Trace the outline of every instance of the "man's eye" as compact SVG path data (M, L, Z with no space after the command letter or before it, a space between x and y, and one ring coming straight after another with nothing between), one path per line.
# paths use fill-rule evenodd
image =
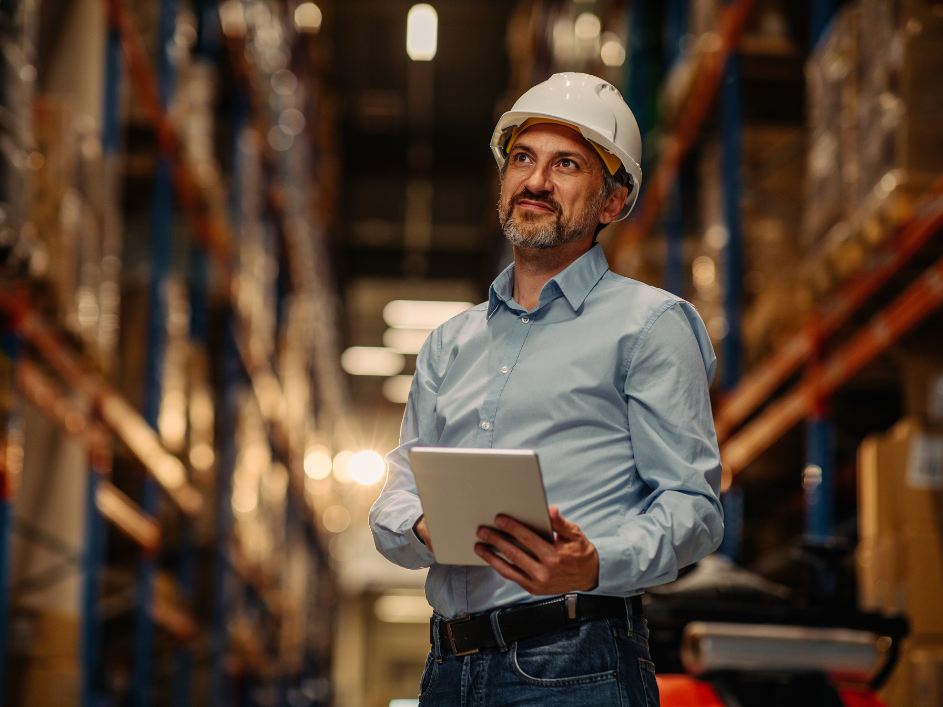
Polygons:
M569 168L575 166L575 164L572 160L568 159L564 159L560 161L560 166L565 168Z

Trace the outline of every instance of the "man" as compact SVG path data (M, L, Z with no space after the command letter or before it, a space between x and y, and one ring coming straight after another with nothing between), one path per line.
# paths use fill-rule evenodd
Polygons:
M390 477L369 516L377 547L389 560L409 568L430 567L425 592L435 611L431 629L432 647L421 682L421 702L430 705L658 705L658 694L639 597L642 588L674 580L679 570L717 548L724 532L718 494L721 467L707 389L716 363L703 323L691 305L669 294L610 272L595 235L602 226L629 215L640 185L640 139L635 119L614 87L586 74L558 74L527 92L499 122L491 143L501 172L500 222L514 249L514 263L492 283L488 301L461 314L436 329L421 349L402 427L401 445L389 455ZM480 528L476 551L490 566L459 567L436 564L407 456L411 446L524 448L538 451L555 535L548 543L511 518L497 517L494 528ZM529 553L505 539L512 535ZM496 546L508 561L488 549Z

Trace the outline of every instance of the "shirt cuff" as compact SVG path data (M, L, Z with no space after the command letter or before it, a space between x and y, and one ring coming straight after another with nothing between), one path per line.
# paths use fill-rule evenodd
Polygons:
M418 556L423 567L430 566L435 563L435 558L433 554L425 544L421 540L415 532L415 525L422 514L420 511L411 521L408 529L405 533L410 546Z
M593 543L596 550L599 564L598 586L592 591L596 593L622 596L638 591L634 578L638 577L638 562L633 549L624 537L617 536L597 539Z

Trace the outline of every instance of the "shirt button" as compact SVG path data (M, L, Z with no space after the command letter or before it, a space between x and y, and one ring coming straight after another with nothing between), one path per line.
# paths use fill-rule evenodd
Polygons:
M509 372L509 368L508 366L504 366L500 369L502 374L506 374Z
M490 429L491 425L489 421L483 421L481 424L481 429L486 431Z
M528 324L530 320L529 317L525 316L523 317L522 317L521 321L526 324L527 322Z

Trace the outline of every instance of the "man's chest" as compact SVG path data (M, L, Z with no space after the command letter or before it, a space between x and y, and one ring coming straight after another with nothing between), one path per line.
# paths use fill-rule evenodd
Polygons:
M624 390L626 361L633 342L633 335L623 333L602 318L571 313L567 316L550 311L542 317L503 317L480 328L470 336L458 340L441 354L449 358L449 366L440 385L436 401L436 436L439 443L451 446L496 446L495 439L509 446L518 446L537 435L544 436L555 428L618 424L624 427L626 412Z

